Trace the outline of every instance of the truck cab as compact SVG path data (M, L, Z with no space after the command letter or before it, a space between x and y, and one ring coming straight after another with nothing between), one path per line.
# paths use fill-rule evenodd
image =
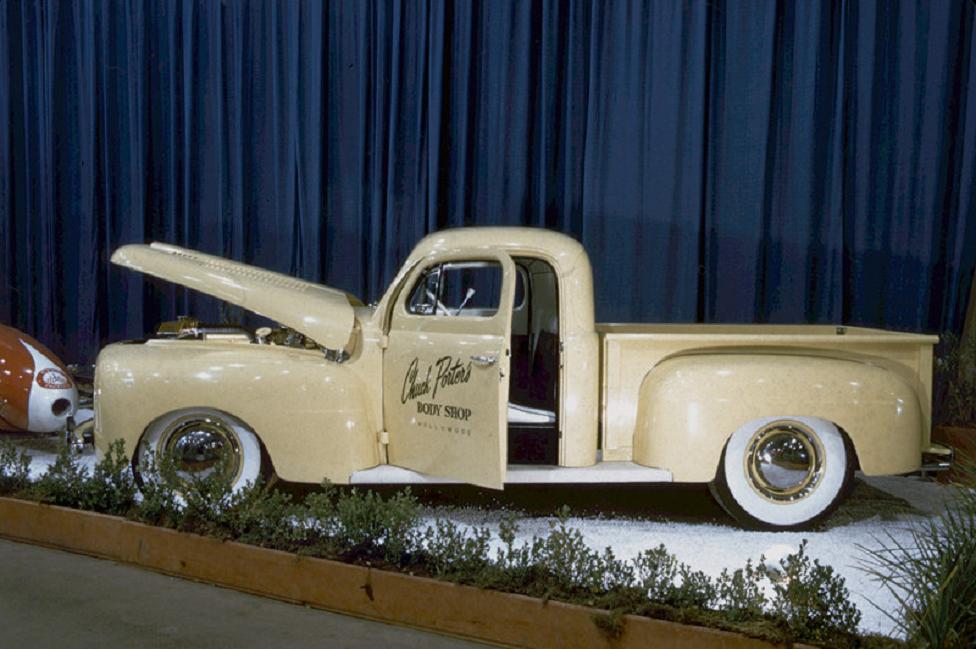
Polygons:
M429 237L419 244L374 313L374 327L383 333L383 418L388 439L388 463L427 474L501 489L510 473L533 466L583 467L597 463L599 350L593 315L591 268L581 245L560 233L478 228ZM435 454L432 447L449 447Z

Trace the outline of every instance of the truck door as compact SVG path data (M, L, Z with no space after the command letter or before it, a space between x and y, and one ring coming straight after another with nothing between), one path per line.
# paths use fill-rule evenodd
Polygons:
M389 436L388 463L427 474L493 488L503 488L506 467L511 319L516 271L513 261L504 253L475 249L435 254L412 270L392 307L384 365L384 423Z

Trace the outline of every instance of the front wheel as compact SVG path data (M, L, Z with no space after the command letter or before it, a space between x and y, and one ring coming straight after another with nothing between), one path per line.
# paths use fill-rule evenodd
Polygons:
M146 431L139 445L134 464L137 474L148 466L150 454L157 465L166 461L181 482L189 482L206 478L218 471L225 471L234 493L260 477L262 468L261 445L255 433L240 420L226 413L210 408L193 408L169 413L154 421Z
M792 529L807 526L832 511L845 496L851 484L854 465L854 452L845 436L831 422L811 417L773 417L755 420L738 429L727 441L714 482L709 485L714 497L730 515L748 526L781 529Z

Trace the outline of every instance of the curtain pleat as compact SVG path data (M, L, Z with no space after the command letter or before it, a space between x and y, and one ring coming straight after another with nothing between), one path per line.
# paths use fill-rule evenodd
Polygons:
M973 4L956 0L869 2L546 0L512 3L403 0L358 2L0 0L0 319L37 336L69 360L90 360L105 342L144 335L157 321L190 312L208 321L249 317L210 298L109 265L110 252L124 243L166 240L335 286L370 300L378 298L417 240L433 230L463 225L522 224L558 229L580 239L593 258L598 318L605 321L832 322L932 331L960 328L976 260L976 63Z

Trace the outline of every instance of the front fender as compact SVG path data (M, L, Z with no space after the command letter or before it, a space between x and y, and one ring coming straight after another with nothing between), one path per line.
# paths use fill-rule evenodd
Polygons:
M641 385L635 434L635 463L671 470L675 481L706 482L713 480L725 442L732 433L749 421L763 417L800 416L818 417L833 422L850 436L864 474L873 475L906 473L919 469L924 431L917 391L892 372L870 363L833 357L753 353L700 354L674 357L662 361L647 374Z
M155 340L144 344L117 344L106 347L100 354L96 366L96 445L103 451L113 439L123 439L130 454L151 422L169 411L195 407L212 407L233 415L252 428L264 444L277 475L287 481L319 483L324 479L345 484L352 473L375 465L379 462L375 423L371 421L367 392L358 376L347 368L324 359L315 351L272 346L192 341Z

